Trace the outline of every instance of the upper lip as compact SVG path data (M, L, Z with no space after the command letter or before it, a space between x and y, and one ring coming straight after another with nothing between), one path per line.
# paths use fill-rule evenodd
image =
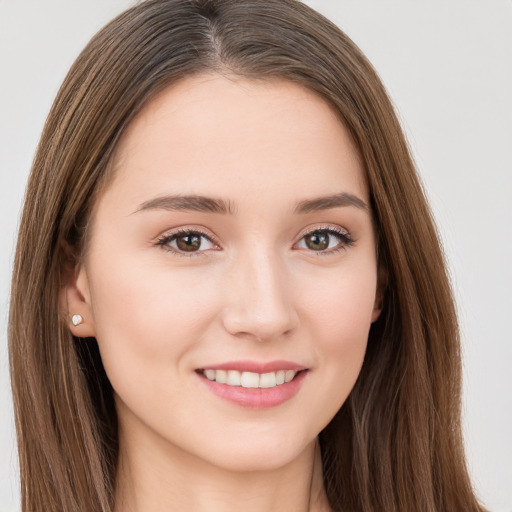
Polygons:
M236 370L240 372L251 372L260 374L279 371L280 370L292 370L297 371L306 370L307 367L292 361L281 360L277 360L265 362L261 362L248 360L240 360L236 361L231 361L218 364L206 365L200 368L202 370L208 369L217 370Z

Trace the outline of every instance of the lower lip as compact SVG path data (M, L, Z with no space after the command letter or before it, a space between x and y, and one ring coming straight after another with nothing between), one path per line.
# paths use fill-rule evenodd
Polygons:
M264 409L277 406L291 399L299 390L307 374L307 370L302 370L291 381L271 388L245 388L241 386L231 386L226 384L222 384L210 380L200 373L197 374L201 380L211 392L223 399L242 407L253 409Z

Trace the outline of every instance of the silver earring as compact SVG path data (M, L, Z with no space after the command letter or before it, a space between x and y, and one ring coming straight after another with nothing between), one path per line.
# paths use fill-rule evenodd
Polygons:
M77 314L76 314L72 316L71 321L74 326L77 326L83 322L83 318L81 315Z

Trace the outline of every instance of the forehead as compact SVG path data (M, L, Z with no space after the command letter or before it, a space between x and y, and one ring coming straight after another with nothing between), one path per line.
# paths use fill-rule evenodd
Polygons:
M113 162L114 178L109 188L133 200L143 201L156 194L178 193L185 194L206 194L221 197L233 195L235 200L259 197L260 201L273 190L280 189L283 202L287 193L298 195L320 195L334 193L333 187L367 198L363 167L359 153L351 137L334 110L327 102L301 85L282 80L258 81L207 74L184 79L163 91L146 106L130 125L120 141Z

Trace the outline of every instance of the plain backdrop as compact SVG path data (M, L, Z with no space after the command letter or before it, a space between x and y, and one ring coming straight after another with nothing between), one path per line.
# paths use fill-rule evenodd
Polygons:
M362 48L378 70L393 99L414 154L441 233L453 280L461 322L465 373L464 390L464 419L467 453L474 484L481 499L492 512L512 512L512 240L511 196L512 192L512 2L508 0L440 0L423 3L415 0L319 0L306 2L332 19ZM18 221L26 179L46 114L69 66L92 35L112 17L134 3L128 0L0 0L0 395L0 512L19 511L19 497L15 440L9 384L6 331L10 277Z

